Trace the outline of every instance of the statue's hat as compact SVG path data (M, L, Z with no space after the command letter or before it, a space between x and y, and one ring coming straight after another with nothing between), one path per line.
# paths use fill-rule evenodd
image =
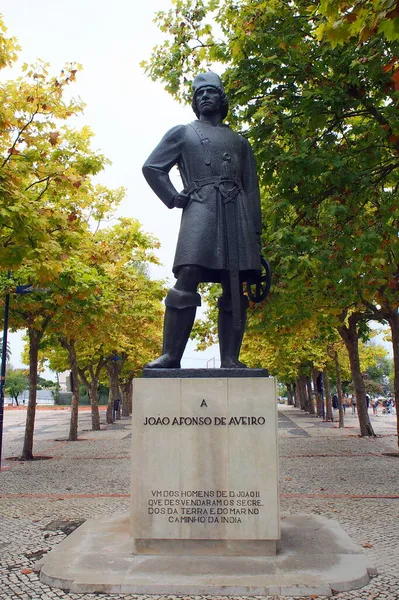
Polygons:
M201 88L205 86L211 86L223 92L223 86L219 76L213 72L207 72L205 73L201 73L197 75L193 81L192 86L193 92L194 94Z

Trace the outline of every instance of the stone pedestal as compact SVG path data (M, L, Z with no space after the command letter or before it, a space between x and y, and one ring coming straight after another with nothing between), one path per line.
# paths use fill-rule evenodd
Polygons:
M41 582L76 593L242 596L328 596L364 586L376 572L359 549L337 523L315 515L283 515L281 519L281 540L278 495L275 382L260 373L251 378L247 369L245 377L183 378L153 378L136 380L133 413L133 479L131 515L119 514L89 520L64 540L37 564Z
M244 378L149 378L135 379L134 387L132 438L132 526L133 550L135 554L220 555L263 556L275 554L276 542L280 537L278 480L277 417L275 380L269 377L246 377Z

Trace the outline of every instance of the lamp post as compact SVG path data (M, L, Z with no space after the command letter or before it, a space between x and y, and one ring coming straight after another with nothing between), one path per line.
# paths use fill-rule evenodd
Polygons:
M8 327L9 305L10 298L10 294L8 292L5 297L4 312L4 324L3 328L2 349L1 363L0 386L0 469L1 471L2 457L2 447L3 431L4 409L4 395L5 383L6 365L7 349ZM7 277L9 280L11 277L11 273L9 270Z

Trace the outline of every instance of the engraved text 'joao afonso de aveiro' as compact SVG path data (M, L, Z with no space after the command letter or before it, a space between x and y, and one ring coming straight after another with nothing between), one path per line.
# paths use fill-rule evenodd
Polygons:
M206 417L200 416L174 416L176 417L162 416L155 416L145 417L143 425L154 426L160 425L161 426L201 426L205 425L228 426L260 426L265 425L266 421L263 416L233 416L229 417L221 416Z

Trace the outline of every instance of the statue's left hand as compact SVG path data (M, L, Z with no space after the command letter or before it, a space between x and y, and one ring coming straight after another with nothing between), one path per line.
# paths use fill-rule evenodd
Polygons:
M175 195L174 200L174 205L175 207L184 209L188 203L190 199L190 196L186 194L182 193L179 193Z

